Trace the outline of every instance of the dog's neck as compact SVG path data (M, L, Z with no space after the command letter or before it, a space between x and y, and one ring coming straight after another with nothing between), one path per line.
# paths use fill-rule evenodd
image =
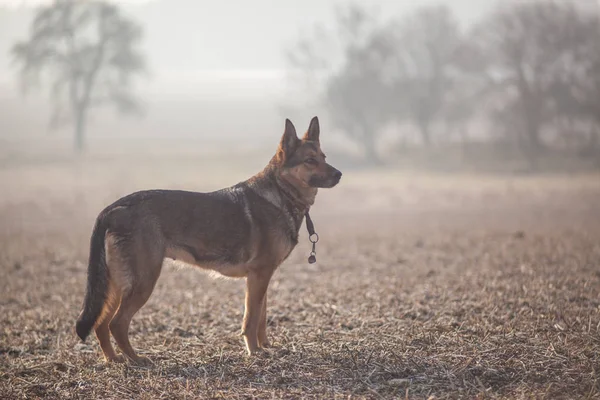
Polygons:
M277 167L269 164L265 169L248 180L247 183L252 187L260 188L259 193L267 194L269 201L280 208L289 208L296 213L303 216L310 208L314 203L318 189L306 186L300 184L296 185L287 178L281 175Z
M281 194L284 201L286 201L296 209L303 214L307 212L314 203L317 192L317 188L303 187L300 188L292 182L279 174L275 174L274 179L275 183Z

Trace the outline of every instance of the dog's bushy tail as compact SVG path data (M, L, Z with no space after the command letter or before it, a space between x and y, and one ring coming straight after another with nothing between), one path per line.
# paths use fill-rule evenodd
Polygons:
M108 284L109 280L105 254L105 237L107 228L101 214L96 221L92 234L90 242L90 251L88 268L87 287L82 310L76 323L76 332L82 341L86 339L101 313L107 296Z

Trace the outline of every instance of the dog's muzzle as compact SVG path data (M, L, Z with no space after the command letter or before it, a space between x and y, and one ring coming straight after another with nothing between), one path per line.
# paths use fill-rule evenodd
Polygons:
M342 176L342 172L338 170L337 169L333 176L334 186L338 184L340 181Z

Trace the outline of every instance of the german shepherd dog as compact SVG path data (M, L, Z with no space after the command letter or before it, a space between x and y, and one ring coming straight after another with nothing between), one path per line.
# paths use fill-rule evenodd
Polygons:
M132 317L148 300L159 277L164 259L169 258L210 270L227 277L246 278L245 309L241 331L249 356L268 346L266 328L267 288L274 272L296 246L302 221L315 200L318 188L333 188L340 180L343 173L327 163L320 147L318 118L314 117L302 139L298 138L293 124L287 119L284 132L275 155L263 170L249 179L231 187L208 193L173 190L150 190L133 193L118 200L104 209L97 218L91 235L87 287L83 307L76 324L76 332L83 341L93 328L107 362L130 362L143 365L152 363L147 358L137 355L130 343L128 333ZM116 354L110 339L111 333L125 357ZM313 225L307 215L307 224Z

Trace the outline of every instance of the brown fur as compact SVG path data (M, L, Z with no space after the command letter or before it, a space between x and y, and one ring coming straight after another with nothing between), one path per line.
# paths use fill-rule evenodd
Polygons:
M77 334L84 340L93 327L107 361L124 361L123 357L116 354L110 340L111 334L126 358L132 362L143 364L150 361L137 355L129 342L128 332L131 319L149 298L159 277L164 258L171 258L231 277L246 278L245 310L242 327L247 352L251 354L268 345L266 330L267 288L274 271L288 256L297 243L299 230L305 214L313 204L319 187L328 188L335 186L341 178L341 173L326 162L320 147L318 118L314 117L303 139L298 139L293 125L288 119L276 154L264 170L247 180L231 187L210 193L164 190L141 191L121 198L101 212L97 219L91 239L87 290L83 308L76 325Z

